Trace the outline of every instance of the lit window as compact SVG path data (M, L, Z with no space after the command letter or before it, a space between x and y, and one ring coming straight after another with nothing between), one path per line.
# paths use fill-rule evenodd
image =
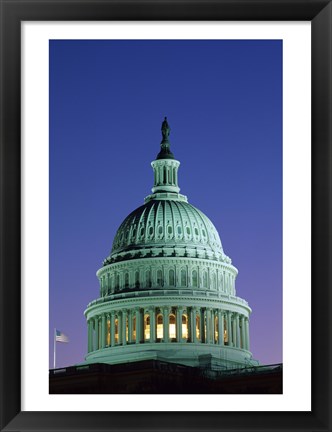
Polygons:
M119 343L119 322L117 317L115 320L115 343Z
M145 340L149 340L150 338L150 316L148 315L144 315L144 338Z
M219 317L215 316L214 323L214 340L216 344L218 341L218 318Z
M196 316L196 337L198 341L200 338L200 317L198 316Z
M160 314L158 314L157 319L157 337L158 339L162 339L163 337L163 316Z
M107 342L106 342L108 346L111 344L110 339L110 321L108 318L107 323Z
M188 337L188 320L187 315L183 314L182 317L182 338L187 339Z
M170 314L169 319L169 336L172 340L172 338L176 338L176 323L175 316L174 314Z
M136 341L136 316L133 317L132 326L132 340L135 341Z

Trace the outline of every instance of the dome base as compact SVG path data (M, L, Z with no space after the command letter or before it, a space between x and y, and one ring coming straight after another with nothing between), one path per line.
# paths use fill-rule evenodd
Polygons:
M251 366L256 366L259 364L257 360L252 359L251 353L247 350L231 347L207 344L179 343L147 343L141 344L134 344L122 346L109 347L92 352L87 355L85 359L87 364L94 363L99 363L116 364L141 361L144 360L158 360L195 367L203 367L216 370L241 368Z

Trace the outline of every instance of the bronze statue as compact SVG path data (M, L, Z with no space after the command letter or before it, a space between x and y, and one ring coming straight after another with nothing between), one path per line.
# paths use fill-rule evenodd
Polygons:
M167 121L167 117L165 117L164 121L163 121L161 129L163 138L163 141L168 141L168 139L170 132L170 128Z

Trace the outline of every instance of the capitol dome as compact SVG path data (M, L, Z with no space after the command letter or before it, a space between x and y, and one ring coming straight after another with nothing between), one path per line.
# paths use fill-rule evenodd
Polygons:
M178 171L180 164L171 152L169 138L170 129L166 117L162 125L162 139L160 152L151 164L154 172L154 184L151 194L145 198L145 203L127 216L116 232L111 252L105 259L97 274L100 285L100 297L89 304L85 312L88 326L88 350L86 361L112 364L150 359L155 359L193 366L208 365L212 368L237 368L256 363L249 350L249 318L251 310L247 302L236 295L235 282L238 273L231 260L224 252L218 232L208 217L188 202L187 197L181 194L178 184Z
M151 250L155 255L166 253L167 247L167 254L176 254L176 256L187 256L193 253L206 257L208 259L226 259L222 247L218 232L210 220L202 212L191 205L185 200L175 199L150 200L127 216L117 231L113 244L112 253L107 262L111 262L113 258L124 256L128 252L134 256L138 253L143 253L147 254Z

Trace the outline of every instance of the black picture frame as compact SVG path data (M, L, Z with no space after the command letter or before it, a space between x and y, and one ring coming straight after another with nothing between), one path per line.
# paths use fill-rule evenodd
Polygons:
M69 0L65 1L51 0L0 0L1 8L1 171L1 248L0 273L1 277L0 304L0 429L4 431L50 430L55 431L116 431L152 430L157 431L216 431L273 431L332 431L331 410L332 350L331 289L331 193L332 57L332 1L322 0L124 0ZM37 21L175 20L220 20L311 21L312 29L312 368L303 379L312 379L312 412L259 412L259 405L256 412L36 412L21 412L21 349L20 344L21 322L21 151L20 143L21 116L21 21ZM293 312L303 319L300 310Z

